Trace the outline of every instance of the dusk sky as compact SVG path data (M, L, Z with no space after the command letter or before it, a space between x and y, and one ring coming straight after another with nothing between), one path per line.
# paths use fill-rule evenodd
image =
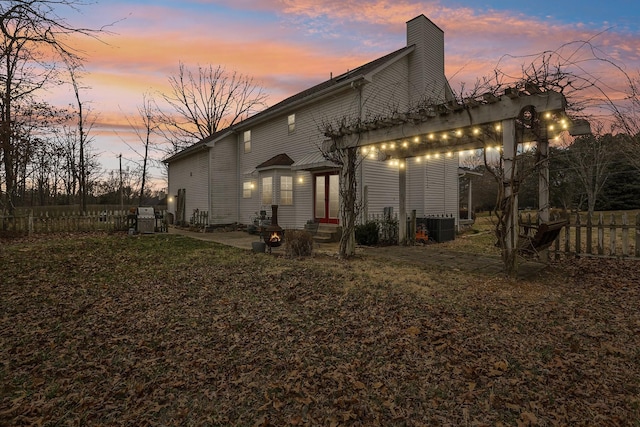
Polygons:
M471 86L478 78L488 75L499 63L517 68L526 61L523 56L557 49L565 42L588 40L599 49L598 55L613 61L634 76L640 69L640 2L636 0L578 0L521 2L497 0L435 1L387 0L216 0L98 0L97 4L84 7L76 14L65 14L68 22L76 26L95 28L114 23L101 38L104 44L87 38L75 44L85 52L87 74L82 82L90 88L82 94L97 115L93 146L100 155L105 170L117 168L117 154L122 153L124 159L139 160L121 140L127 140L133 146L140 145L129 131L126 116L134 117L143 94L167 91L168 76L176 73L179 61L191 66L213 64L251 76L269 93L268 104L272 105L286 97L329 78L403 47L405 43L405 22L423 13L445 32L445 72L455 91L463 82ZM622 75L601 64L601 69L588 70L606 80L614 97L620 97L625 88ZM72 101L70 93L56 96L54 103L65 105ZM504 54L519 57L500 61Z

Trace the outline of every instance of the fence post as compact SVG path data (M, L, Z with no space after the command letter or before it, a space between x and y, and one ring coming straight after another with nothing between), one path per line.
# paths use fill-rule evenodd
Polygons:
M598 240L597 244L598 246L597 250L599 256L604 254L604 216L602 212L599 214L597 234Z
M636 215L636 221L635 228L636 232L635 247L635 255L636 257L640 257L640 213Z
M581 223L580 214L576 212L576 233L575 254L578 258L581 252Z
M565 233L565 240L564 245L565 247L564 251L566 255L570 254L570 234L571 236L570 228L571 224L570 223L570 215L571 214L567 213L567 224L565 228L566 232Z
M586 227L586 251L589 255L593 254L592 247L592 213L588 211Z
M609 255L614 256L616 252L616 223L615 216L612 212L611 216L610 229L610 248Z
M626 213L623 213L622 218L622 255L624 256L628 256L629 254L629 235L628 218Z
M28 216L28 235L29 237L33 234L34 230L33 211L34 210L30 210Z

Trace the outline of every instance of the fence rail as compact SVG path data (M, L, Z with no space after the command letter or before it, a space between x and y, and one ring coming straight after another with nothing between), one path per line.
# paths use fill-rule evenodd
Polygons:
M563 229L554 243L549 249L549 254L558 258L562 255L572 255L578 257L585 256L615 258L629 258L640 259L640 213L630 220L627 212L620 215L600 213L596 215L586 214L581 215L578 213L567 217L568 223ZM530 216L526 221L520 221L522 225L532 224Z
M131 218L126 210L107 211L103 210L101 211L79 212L45 212L11 216L4 216L0 215L0 233L19 235L28 235L36 233L76 232L81 231L85 232L92 231L111 231L126 230L132 226Z

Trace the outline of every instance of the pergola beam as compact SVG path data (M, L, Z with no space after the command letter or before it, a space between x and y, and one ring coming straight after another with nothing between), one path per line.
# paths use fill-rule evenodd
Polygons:
M337 135L333 135L330 144L335 144L335 148L349 148L408 138L418 135L450 131L468 127L488 125L517 117L525 106L533 106L539 114L547 112L563 112L566 105L566 100L562 94L554 91L550 91L532 95L521 94L515 97L504 95L500 97L498 101L485 104L458 106L461 108L443 108L438 110L438 114L423 114L421 120L411 120L401 121L391 126L381 122L379 127L372 129L369 122L361 132L356 129Z

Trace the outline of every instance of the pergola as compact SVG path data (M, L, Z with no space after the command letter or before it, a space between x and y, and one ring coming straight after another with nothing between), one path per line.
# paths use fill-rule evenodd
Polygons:
M453 102L426 106L407 113L398 113L388 117L365 122L361 121L327 134L331 139L326 141L324 149L328 151L352 148L358 148L363 156L397 162L399 174L399 218L406 218L406 159L413 157L434 158L465 150L486 149L501 149L503 154L505 199L513 196L515 205L511 217L507 219L507 250L516 249L518 233L517 207L517 195L512 192L516 153L520 144L536 144L540 155L539 180L539 221L549 221L549 175L548 154L549 140L559 137L560 133L567 131L574 136L590 133L589 123L583 120L573 121L566 116L566 99L561 93L531 85L521 89L509 88L500 95L488 93L478 97L465 99L463 103ZM407 244L406 220L399 222L400 244Z

